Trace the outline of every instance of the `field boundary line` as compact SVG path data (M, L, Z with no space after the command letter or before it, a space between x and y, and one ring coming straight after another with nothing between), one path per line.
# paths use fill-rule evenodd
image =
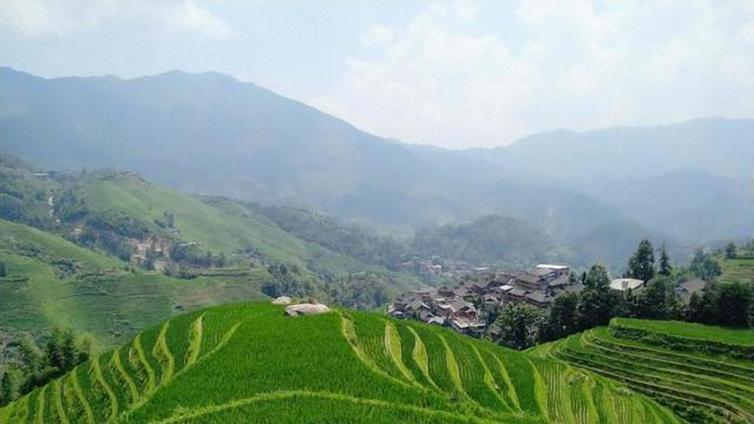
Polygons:
M456 419L461 418L468 421L483 424L499 423L499 421L488 420L476 417L460 416L451 412L441 410L425 408L413 405L399 404L382 400L360 398L338 393L326 392L301 391L279 391L259 394L248 398L240 399L221 404L208 406L186 413L175 415L164 420L156 422L156 424L172 424L191 419L196 419L208 415L260 402L300 398L320 399L354 403L360 405L371 406L384 409L395 409L413 412L430 416L444 417Z
M81 387L77 374L77 368L79 367L75 368L69 373L74 392L76 396L81 404L87 418L91 424L96 424L91 406L85 396Z
M139 400L140 396L139 392L135 384L125 369L121 361L120 353L122 347L117 348L112 355L111 361L119 373L126 383L128 387L131 394L131 403L135 403Z
M204 314L201 314L192 324L189 334L189 346L186 353L185 363L184 368L196 362L199 357L201 350L201 345L203 338L203 324Z
M117 398L111 388L107 383L104 378L101 367L99 363L101 356L96 356L98 357L91 358L92 368L93 373L97 382L101 385L109 398L111 410L110 417L111 420L117 417L118 411L118 405Z
M389 321L385 320L384 339L384 343L389 355L403 376L411 383L421 388L424 388L418 382L414 376L404 363L402 357L402 351L401 346L402 342L396 328Z
M158 362L163 362L159 359L164 356L163 360L168 363L163 367L163 371L161 374L160 386L166 383L172 378L175 371L175 359L168 346L166 338L167 332L169 328L170 320L168 320L162 326L159 334L152 351L153 355L158 359Z
M406 326L414 338L414 347L412 353L412 357L420 370L424 375L427 380L435 389L440 390L436 383L433 380L430 374L429 367L429 356L426 347L419 334L409 325Z
M62 401L62 390L59 378L54 380L52 384L53 388L54 403L57 413L57 414L60 419L61 423L65 424L69 424L69 421L65 412Z

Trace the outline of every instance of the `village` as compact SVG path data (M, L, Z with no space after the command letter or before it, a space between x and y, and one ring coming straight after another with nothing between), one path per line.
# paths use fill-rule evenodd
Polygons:
M493 337L496 330L493 326L490 311L498 311L507 305L523 303L544 310L548 309L559 295L566 293L580 293L584 287L582 281L574 275L568 265L539 264L531 269L490 271L486 268L478 268L473 272L467 273L454 288L443 287L418 290L400 295L388 308L388 314L396 318L418 320L426 323L449 327L459 332L477 337L489 332ZM645 286L645 281L629 278L616 278L610 281L610 289L622 292L630 291L639 292ZM678 288L678 295L683 302L687 302L692 293L699 293L707 283L699 279L693 279L680 284Z

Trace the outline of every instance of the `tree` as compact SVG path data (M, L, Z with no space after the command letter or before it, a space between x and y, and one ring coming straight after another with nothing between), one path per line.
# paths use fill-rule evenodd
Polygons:
M498 342L512 348L521 350L532 346L536 343L540 325L542 321L541 311L528 305L510 304L503 311L496 322L496 326L502 330L502 335Z
M15 381L14 374L7 368L0 379L0 406L6 405L15 399Z
M734 242L731 242L726 245L725 250L725 258L729 260L731 259L735 259L737 255L737 248Z
M635 312L635 316L642 318L664 320L675 318L678 308L678 303L677 296L672 281L665 276L660 278L656 278L647 283L644 289L638 297L637 308Z
M628 265L628 276L632 278L638 279L646 282L652 279L655 274L655 263L654 250L651 243L646 239L641 241L637 250L630 259Z
M0 278L8 276L7 275L7 270L6 265L4 262L0 261Z
M722 284L719 287L719 311L724 312L719 315L719 325L738 327L747 327L751 324L752 304L754 300L754 293L751 285L738 282Z
M702 248L698 248L695 252L694 258L692 260L689 268L694 275L706 281L714 281L714 279L722 273L719 263L709 254L705 252Z
M585 287L581 294L581 298L578 307L578 314L579 328L583 330L603 325L607 325L611 319L621 307L621 298L617 291L609 289L609 277L606 269L602 264L597 264L592 266L587 274Z
M546 323L543 327L540 339L541 342L556 340L578 332L578 308L579 296L575 293L565 293L555 298L553 305L550 310L549 316Z
M659 268L658 275L669 277L672 273L672 266L670 262L670 259L664 244L662 245L659 263Z

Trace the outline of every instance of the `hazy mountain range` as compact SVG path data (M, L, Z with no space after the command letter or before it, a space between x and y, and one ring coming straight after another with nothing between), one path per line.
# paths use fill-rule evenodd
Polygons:
M224 195L265 204L294 205L322 211L342 219L404 234L440 224L462 224L493 214L514 218L483 221L508 223L524 220L534 233L549 238L541 244L567 246L571 253L563 258L578 256L587 260L622 261L642 236L664 241L681 252L709 240L750 237L754 232L754 120L703 119L668 126L615 128L585 132L554 131L527 137L506 148L457 151L405 144L368 134L341 120L257 86L217 73L190 74L178 71L128 80L110 77L44 79L8 68L0 68L0 148L47 168L117 168L137 171L155 180L186 191Z

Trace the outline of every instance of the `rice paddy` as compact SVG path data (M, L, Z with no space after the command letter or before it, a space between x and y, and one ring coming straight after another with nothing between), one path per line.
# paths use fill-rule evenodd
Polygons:
M686 421L696 423L754 423L754 360L741 359L741 352L754 353L750 340L744 337L745 331L721 331L715 336L716 328L676 322L625 320L616 319L608 328L597 328L570 337L566 339L536 348L532 353L566 362L624 383L635 391L643 393L669 408ZM707 343L712 347L704 348L703 343ZM731 352L727 356L719 352ZM739 340L744 344L736 345Z
M378 314L341 310L319 316L286 318L281 307L267 304L242 304L211 308L179 316L145 331L117 350L97 356L63 377L0 410L0 423L126 423L269 422L351 422L484 423L501 422L524 423L589 423L678 422L669 410L652 400L617 383L558 361L532 357L440 328L409 321L396 321Z

